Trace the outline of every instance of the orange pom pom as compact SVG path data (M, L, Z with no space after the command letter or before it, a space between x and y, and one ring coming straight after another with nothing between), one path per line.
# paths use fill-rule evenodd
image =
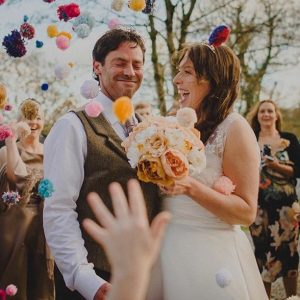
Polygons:
M52 24L53 25L49 25L47 28L47 33L50 38L56 37L58 34L58 30L56 25Z
M124 96L119 98L113 103L113 111L118 120L123 124L133 115L134 108L131 100L129 97Z
M56 36L64 36L68 38L70 41L72 38L72 37L71 33L63 31L57 34L59 35Z
M6 104L7 94L6 89L4 85L0 83L0 109L3 109L4 108Z
M135 11L142 11L146 6L146 1L144 0L130 0L129 4L129 8Z

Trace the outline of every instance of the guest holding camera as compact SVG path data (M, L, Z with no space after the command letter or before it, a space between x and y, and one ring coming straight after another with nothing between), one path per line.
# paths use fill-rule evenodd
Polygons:
M297 201L296 187L296 178L300 178L300 146L296 136L291 133L281 131L281 124L282 118L278 107L274 101L270 100L265 100L259 102L248 115L248 119L257 137L262 156L258 205L258 210L255 222L251 225L250 230L253 240L255 248L255 255L267 293L270 298L271 290L271 285L277 278L282 277L287 297L297 294L297 284L299 257L297 249L299 234L300 207Z

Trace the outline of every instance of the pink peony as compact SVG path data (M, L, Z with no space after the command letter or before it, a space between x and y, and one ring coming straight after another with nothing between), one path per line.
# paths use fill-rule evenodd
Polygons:
M99 116L99 114L103 111L103 107L100 103L95 100L91 100L87 105L86 103L85 110L86 114L90 117L94 118Z
M6 289L6 294L9 296L13 296L17 293L17 289L18 290L16 286L12 284L11 284L7 286Z
M225 176L222 176L219 178L214 182L213 189L221 193L226 195L230 195L235 189L235 186L229 178Z
M13 136L13 134L12 130L10 126L4 124L0 126L0 141L4 141L7 138Z

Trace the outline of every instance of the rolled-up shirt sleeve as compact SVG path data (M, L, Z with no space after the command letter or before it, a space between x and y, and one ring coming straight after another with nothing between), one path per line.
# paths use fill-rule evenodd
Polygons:
M44 212L43 216L44 220L44 229L47 242L54 256L57 265L63 276L68 288L72 290L77 290L84 297L89 300L92 300L95 294L101 285L105 283L103 279L96 275L92 264L87 262L87 253L78 220L77 221L76 203L84 178L84 165L87 149L87 143L84 129L78 117L73 113L68 113L55 124L48 136L45 142L44 157L44 178L49 179L53 183L54 189L53 195L45 200Z

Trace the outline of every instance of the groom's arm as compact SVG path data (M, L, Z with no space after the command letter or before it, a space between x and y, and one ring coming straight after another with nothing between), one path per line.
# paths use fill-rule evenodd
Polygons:
M87 151L87 145L86 136L82 124L75 114L69 113L56 123L46 140L45 145L44 168L44 178L49 179L53 183L54 191L52 197L46 199L44 211L44 229L47 242L54 256L56 263L64 278L67 287L71 290L77 290L85 299L92 300L99 289L106 281L97 276L93 268L93 264L88 263L87 258L87 251L85 247L77 217L76 204L84 178L84 162Z

